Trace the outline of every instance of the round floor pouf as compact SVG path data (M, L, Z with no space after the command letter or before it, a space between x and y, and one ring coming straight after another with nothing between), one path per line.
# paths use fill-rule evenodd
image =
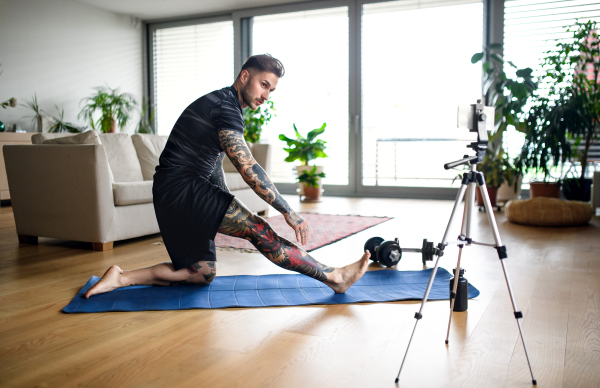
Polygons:
M591 220L592 214L592 210L590 204L586 202L561 200L556 198L536 197L535 198L524 200L512 200L507 203L505 207L505 213L508 220L512 222L525 225L542 226L574 226L587 224Z

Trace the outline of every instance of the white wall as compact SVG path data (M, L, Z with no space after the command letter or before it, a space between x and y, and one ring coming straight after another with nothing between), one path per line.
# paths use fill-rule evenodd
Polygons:
M112 88L119 87L121 92L131 93L137 102L141 102L143 90L142 77L142 30L133 26L129 15L122 15L106 11L72 0L0 0L0 61L3 72L0 76L0 102L13 97L18 98L20 104L31 99L36 92L40 107L53 115L58 114L54 105L65 110L65 120L81 125L90 125L77 117L80 110L80 101L94 92L91 88L108 84ZM8 127L17 122L27 132L36 130L25 116L31 115L32 111L20 106L16 108L0 109L0 120ZM132 121L123 131L133 133L139 119L137 111Z

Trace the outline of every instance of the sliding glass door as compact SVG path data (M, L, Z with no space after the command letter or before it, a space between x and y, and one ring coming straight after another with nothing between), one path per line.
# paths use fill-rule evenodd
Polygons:
M257 16L253 18L252 43L252 54L268 53L281 60L285 68L285 75L280 80L276 91L271 96L277 114L263 130L261 142L272 144L271 159L273 181L284 183L295 183L294 166L300 162L290 163L283 162L287 154L283 149L287 145L278 138L280 133L295 139L294 123L302 135L326 123L326 131L319 137L328 142L326 154L330 157L316 160L310 163L325 166L326 184L347 186L349 181L349 116L348 103L349 95L348 70L349 66L348 51L348 7L338 7L325 9L283 13L265 16Z
M481 76L480 65L471 65L471 55L481 50L483 35L483 8L481 2L459 1L423 1L407 0L363 5L362 16L361 55L362 109L362 186L449 187L457 172L443 170L443 163L462 158L468 139L474 139L471 133L456 128L457 105L474 103L481 95Z

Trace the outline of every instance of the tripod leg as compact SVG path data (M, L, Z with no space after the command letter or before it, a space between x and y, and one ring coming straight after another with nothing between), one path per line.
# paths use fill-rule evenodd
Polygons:
M426 303L437 272L441 256L438 256L437 258L424 295L419 311L415 315L416 321L408 344L397 376L395 381L397 384L404 364L418 323L422 316L422 312ZM457 209L463 198L468 182L467 174L464 174L463 180L455 201L454 205L444 237L442 243L442 244L446 245L448 231L451 225ZM464 224L464 214L463 216L463 226Z
M506 247L502 245L500 236L486 186L484 177L482 173L478 173L477 177L477 181L484 203L485 210L492 229L500 261L510 297L513 308L514 314L518 327L523 346L530 371L533 386L537 384L533 371L524 338L520 319L523 318L522 312L518 310L513 294L511 285L506 268L505 261L507 257Z
M468 238L470 237L470 225L476 188L474 180L470 180L467 191L467 198L465 202L465 207L461 232L461 234ZM460 269L463 245L459 245L459 252L456 267L455 280L453 285L453 289L450 295L450 307L447 334L445 341L445 345L449 343L449 334L451 326L453 310L456 299L457 288ZM472 174L468 176L472 177Z

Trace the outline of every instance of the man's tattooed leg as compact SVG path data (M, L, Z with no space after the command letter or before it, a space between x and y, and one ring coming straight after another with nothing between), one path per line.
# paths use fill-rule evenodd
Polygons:
M250 242L265 256L271 261L277 265L283 268L304 274L320 281L327 281L327 274L332 272L336 269L319 263L306 252L288 240L276 234L267 222L259 216L253 214L236 199L234 199L231 204L220 226L219 232L231 236L243 238Z

